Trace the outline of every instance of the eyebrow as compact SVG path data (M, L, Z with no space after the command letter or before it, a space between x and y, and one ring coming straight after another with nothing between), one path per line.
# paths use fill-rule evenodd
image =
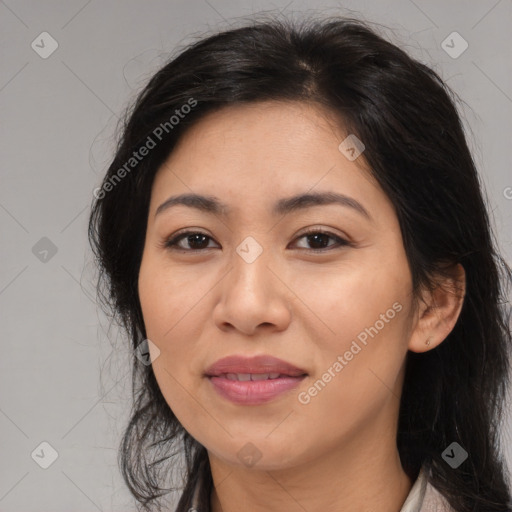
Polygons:
M363 205L355 199L340 193L330 192L318 192L314 193L305 193L278 200L273 207L271 212L275 215L285 215L292 212L316 206L335 204L351 208L371 221L373 220L369 213ZM166 200L156 209L155 216L172 207L178 205L182 205L200 210L207 213L224 216L225 217L229 216L231 209L214 196L208 196L192 193L188 193L170 197Z

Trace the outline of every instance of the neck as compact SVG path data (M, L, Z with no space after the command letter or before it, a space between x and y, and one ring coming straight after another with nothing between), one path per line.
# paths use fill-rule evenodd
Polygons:
M209 455L214 485L211 496L211 512L233 512L248 508L251 512L306 511L321 510L325 512L399 512L413 484L402 468L395 443L388 443L395 449L385 452L382 447L386 445L382 436L369 443L354 443L352 447L345 446L337 451L330 451L320 458L306 461L302 464L284 469L267 471L257 469L257 465L251 468L230 465L210 454ZM319 492L312 492L315 488Z

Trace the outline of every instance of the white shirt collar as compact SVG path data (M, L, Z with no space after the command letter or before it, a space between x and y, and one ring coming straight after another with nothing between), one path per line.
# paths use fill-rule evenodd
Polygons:
M427 484L427 478L423 468L421 468L417 478L412 487L403 505L399 512L420 512L424 501ZM202 483L200 480L195 487L192 502L192 508L198 511L198 494Z
M427 484L427 480L426 475L422 467L419 472L418 476L411 489L405 501L400 510L400 512L420 512L424 500L426 489Z

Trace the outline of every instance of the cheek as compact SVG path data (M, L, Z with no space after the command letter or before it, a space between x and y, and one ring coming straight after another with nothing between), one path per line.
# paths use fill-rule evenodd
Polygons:
M180 272L175 269L171 269L156 257L149 255L143 258L139 274L138 290L144 322L149 339L152 335L161 344L167 344L167 339L171 339L180 328L182 323L192 315L198 314L193 304L198 303L208 290L206 284L202 286L189 278L180 278Z
M379 333L389 333L392 329L396 330L400 322L396 320L404 316L405 304L410 298L410 285L408 273L395 263L386 265L382 258L380 266L369 258L358 262L349 261L328 270L320 269L298 272L293 276L286 276L296 297L295 305L296 313L295 318L316 342L321 345L322 350L341 350L349 342L360 334L364 341L365 332L377 323Z
M333 407L344 407L352 418L378 408L380 403L400 392L395 387L407 351L408 311L410 296L410 282L406 267L397 260L387 263L381 252L381 266L370 259L352 263L329 273L303 273L301 279L296 280L294 286L298 296L307 298L302 317L299 321L314 345L316 373L309 384L312 388L306 389L305 401L310 400L312 418ZM328 418L327 422L346 421L338 416Z
M138 290L147 338L158 347L159 355L153 363L154 374L164 397L177 416L177 412L189 405L191 398L187 391L193 394L197 385L200 366L198 362L197 340L201 339L201 333L205 319L201 316L206 312L205 303L208 284L190 286L191 279L180 279L180 273L167 268L154 258L148 257L142 262L139 274Z

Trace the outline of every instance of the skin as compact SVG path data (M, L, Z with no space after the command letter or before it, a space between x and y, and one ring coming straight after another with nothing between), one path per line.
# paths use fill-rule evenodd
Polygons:
M338 122L318 106L302 103L267 102L226 108L207 115L187 132L156 175L152 191L145 244L138 283L140 298L156 379L169 406L186 430L207 449L215 485L210 499L212 511L335 511L398 512L414 483L402 469L396 444L397 419L407 351L423 352L435 348L451 331L461 310L463 297L449 292L455 285L464 286L464 270L459 264L435 294L423 293L418 308L413 301L411 275L394 206L366 169L363 155L351 162L337 148L347 135ZM309 374L300 386L263 405L235 405L217 394L203 372L219 358L232 354L246 355L271 354L304 369ZM350 346L360 332L370 327L397 301L402 308L307 405L300 402L297 394L308 390ZM371 215L370 221L354 209L334 204L317 206L279 216L271 215L271 206L280 198L311 191L336 191L358 200ZM234 211L226 218L181 205L171 207L155 217L156 208L171 195L191 192L215 196ZM180 241L183 252L163 247L164 242L184 227L210 236L202 245ZM338 246L336 238L325 238L326 250L302 234L306 227L322 229L351 242L353 246ZM264 250L254 262L248 264L235 250L247 236L252 236ZM248 442L255 446L262 458L249 467L236 455Z

